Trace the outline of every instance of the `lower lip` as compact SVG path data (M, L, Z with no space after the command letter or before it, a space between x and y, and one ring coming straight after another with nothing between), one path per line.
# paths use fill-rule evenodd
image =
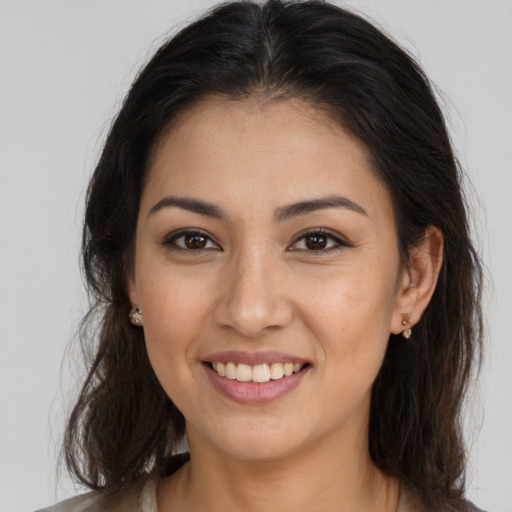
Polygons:
M268 403L278 399L290 392L298 386L304 376L309 371L310 365L298 372L280 379L268 381L264 383L244 382L229 379L221 376L216 372L207 364L203 364L207 374L214 387L229 399L241 403L254 405Z

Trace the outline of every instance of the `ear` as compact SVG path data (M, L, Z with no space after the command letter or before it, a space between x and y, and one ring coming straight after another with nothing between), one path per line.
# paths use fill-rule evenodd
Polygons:
M409 250L409 262L402 268L400 285L397 293L391 322L390 333L398 334L404 331L406 327L402 323L404 314L409 314L411 327L418 323L434 292L443 260L443 234L438 228L430 226L426 229L424 237L419 245Z
M135 279L133 275L133 272L130 272L126 280L126 287L128 296L131 304L134 306L138 305L138 296L135 281Z

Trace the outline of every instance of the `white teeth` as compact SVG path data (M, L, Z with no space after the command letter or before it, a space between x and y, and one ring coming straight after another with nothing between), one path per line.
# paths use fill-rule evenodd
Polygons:
M236 370L236 379L241 382L248 382L252 380L252 368L250 365L242 364L238 364Z
M282 378L284 375L284 371L283 364L281 363L273 363L271 366L270 371L270 375L271 379L276 380Z
M302 369L303 365L299 363L283 363L261 364L253 366L241 363L237 364L230 362L225 363L217 362L212 362L212 368L221 376L232 380L236 380L242 382L248 382L263 383L272 380L277 380L298 372Z
M271 377L269 365L265 364L261 365L257 365L252 368L252 381L256 382L261 383L269 381Z
M229 379L234 380L237 378L236 373L236 366L233 362L228 362L225 367L225 376Z

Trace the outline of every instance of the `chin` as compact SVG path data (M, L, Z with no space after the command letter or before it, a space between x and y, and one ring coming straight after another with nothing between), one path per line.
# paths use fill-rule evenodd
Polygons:
M277 422L273 421L269 423L257 424L250 427L238 425L234 422L227 426L220 426L219 431L203 432L201 444L205 442L216 447L215 450L235 459L250 461L272 461L288 457L296 451L302 451L303 447L307 442L308 436L301 436L299 432L294 432L286 422L281 421ZM189 435L195 435L191 431Z
M255 441L253 442L248 442L241 445L239 444L231 444L228 446L219 447L229 456L242 461L253 462L270 462L283 459L289 457L294 451L292 447L287 448L281 444L277 446L261 440Z

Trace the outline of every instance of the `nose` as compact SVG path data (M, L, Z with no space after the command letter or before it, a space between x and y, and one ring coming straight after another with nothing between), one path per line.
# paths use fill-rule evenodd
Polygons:
M218 325L235 330L238 334L248 338L258 338L268 331L286 327L291 322L293 315L293 310L286 293L286 270L283 264L263 250L257 252L252 251L248 254L240 254L232 259L231 263L226 265L222 277L221 296L216 306L215 318Z

